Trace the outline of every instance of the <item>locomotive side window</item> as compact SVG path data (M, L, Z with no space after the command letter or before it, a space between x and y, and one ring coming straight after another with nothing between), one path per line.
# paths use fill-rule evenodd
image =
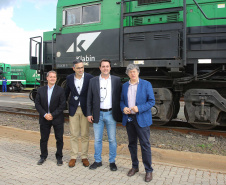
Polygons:
M79 24L81 23L81 8L72 8L74 9L69 9L67 10L66 25L70 25Z
M96 4L94 5L86 6L82 6L74 8L69 8L64 10L63 13L63 25L67 26L72 25L82 24L93 23L100 22L100 4Z
M91 6L83 7L83 23L87 23L100 22L100 5L95 5Z

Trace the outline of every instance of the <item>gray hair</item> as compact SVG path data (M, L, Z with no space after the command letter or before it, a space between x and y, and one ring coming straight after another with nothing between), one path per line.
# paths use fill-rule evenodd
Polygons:
M139 74L140 72L139 66L133 64L129 64L126 69L126 73L128 76L129 71L135 69L136 69Z
M56 74L57 77L57 75L56 71L52 70L48 72L46 76L47 78L51 72L52 73Z

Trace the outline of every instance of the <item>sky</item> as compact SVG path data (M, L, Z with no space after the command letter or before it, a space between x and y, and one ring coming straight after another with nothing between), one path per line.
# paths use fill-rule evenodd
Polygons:
M56 12L57 0L0 0L0 63L13 64L29 64L29 37L42 36L44 31L52 31L56 26Z

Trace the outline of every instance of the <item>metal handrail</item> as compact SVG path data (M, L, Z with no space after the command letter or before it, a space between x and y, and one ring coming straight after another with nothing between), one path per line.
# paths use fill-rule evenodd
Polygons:
M29 55L30 59L31 62L32 50L32 42L36 42L35 53L36 58L37 56L37 45L39 45L39 61L37 61L38 63L36 64L40 67L38 68L41 69L41 65L42 53L42 37L41 36L37 36L35 37L31 37L30 40L29 54L30 56ZM40 42L39 42L33 39L35 39L38 38L40 39Z
M53 33L52 36L52 69L54 69L55 62L54 59L54 35L59 35L62 33Z
M222 19L226 19L226 17L222 17L212 18L208 18L205 14L204 12L196 1L197 0L193 0L203 15L207 20L211 20Z

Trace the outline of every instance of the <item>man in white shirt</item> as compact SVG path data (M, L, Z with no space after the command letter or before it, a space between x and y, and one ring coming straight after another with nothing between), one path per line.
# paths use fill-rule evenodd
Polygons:
M120 78L112 75L110 75L111 65L110 60L103 59L100 63L99 67L101 72L100 76L95 77L92 79L90 81L87 99L87 117L89 122L93 123L95 142L94 146L95 148L95 153L94 155L95 161L90 167L90 169L95 169L98 167L102 166L102 160L101 156L102 150L102 142L104 126L105 124L107 129L109 144L109 155L110 171L116 171L117 167L115 163L116 151L117 151L116 132L116 121L121 121L120 101L121 87L121 83Z
M71 147L71 159L69 162L69 167L74 167L75 165L79 150L78 147L79 146L78 142L78 138L81 131L81 154L82 162L85 167L89 166L88 156L89 140L89 122L88 122L86 117L87 103L87 93L90 79L94 77L93 76L89 74L84 72L84 65L82 61L78 60L77 60L73 62L73 70L76 72L66 77L68 78L67 79L67 83L65 92L67 101L69 94L71 95L69 101L69 119L71 138L70 137Z

